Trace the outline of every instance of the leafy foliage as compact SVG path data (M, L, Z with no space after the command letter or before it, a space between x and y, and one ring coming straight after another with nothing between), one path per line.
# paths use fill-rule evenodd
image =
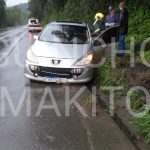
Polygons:
M101 86L123 86L125 91L126 87L127 86L123 83L125 83L128 76L127 71L126 69L122 69L114 68L111 67L111 63L110 60L106 60L108 61L99 69L99 74L101 81Z
M92 25L94 21L94 17L97 12L101 12L105 14L105 16L108 12L108 6L113 3L115 6L116 12L119 12L118 5L120 1L121 0L107 0L109 1L101 0L79 0L81 1L75 0L30 0L29 5L29 9L31 10L32 16L32 17L36 17L42 21L44 25L51 21L57 20L78 21L82 21L87 22L91 25ZM141 0L126 0L128 9L130 14L129 23L129 34L127 39L127 43L131 42L130 41L130 37L135 37L136 41L141 41L150 36L149 35L148 29L150 28L150 24L149 20L150 12L149 10L150 6L150 1L148 0L143 1Z
M145 51L144 53L138 52L136 56L136 61L142 63L141 57L142 58L146 58L144 59L148 62L146 63L150 63L150 51Z
M0 27L3 27L5 23L5 7L6 5L5 0L0 0Z
M14 26L26 24L28 16L29 15L21 11L18 6L13 6L15 7L10 7L6 9L6 26Z
M142 41L149 37L150 21L149 22L150 11L144 6L140 6L139 4L138 8L136 5L131 7L131 5L129 5L128 8L130 13L129 26L129 34L127 39L127 43L131 42L130 41L130 37L131 37L135 38L136 42Z
M27 10L22 11L20 7L25 7L26 10L26 7L28 7L26 3L25 5L23 4L11 7L6 7L6 5L5 0L0 0L0 28L8 27L13 26L26 24L27 22L28 17L29 13Z
M103 8L107 8L111 1L106 1L108 2L103 1L93 0L79 0L81 1L75 0L60 0L62 1L56 0L30 0L29 7L32 13L33 18L34 17L38 17L40 19L45 20L45 17L48 21L49 22L53 20L57 20L60 19L74 21L84 21L90 23L92 23L94 18L92 17L99 11L104 11L105 9ZM41 7L43 8L41 11ZM56 16L56 18L54 17L52 16ZM37 11L38 8L38 13ZM102 4L103 2L103 6ZM106 5L107 3L107 7Z
M29 3L29 8L31 12L32 16L35 16L33 17L37 18L41 19L42 15L42 12L43 4L41 0L31 0Z
M131 99L131 106L132 110L137 111L135 112L143 111L145 104L143 100L141 98L140 100L140 95L139 91L134 91L131 96L130 101Z
M147 115L137 117L133 119L133 123L137 125L139 133L145 138L148 143L150 143L150 114L145 114Z

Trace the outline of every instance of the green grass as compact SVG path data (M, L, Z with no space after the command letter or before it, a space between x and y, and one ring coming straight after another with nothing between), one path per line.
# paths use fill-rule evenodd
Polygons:
M150 143L150 114L144 114L143 116L142 112L138 117L133 118L133 124L137 126L137 129L140 135L142 135L144 139L145 139L147 143ZM140 93L137 91L135 91L131 96L131 107L134 111L139 112L139 111L141 112L145 110L143 109L145 109L149 111L150 106L149 105L145 105L144 101L140 99Z
M147 115L137 117L133 119L133 123L137 126L138 130L139 133L143 136L147 143L150 143L150 114L145 114Z
M140 93L138 91L134 91L136 92L133 92L130 99L131 101L131 106L132 110L136 111L137 112L142 111L145 105L144 101L140 98Z
M130 38L130 37L134 37L136 41L136 42L140 42L144 40L149 37L149 34L148 29L150 28L150 24L149 19L150 12L147 8L146 10L143 6L138 6L138 10L137 12L137 7L129 4L128 6L129 14L130 14L129 21L129 30L128 34L129 33L126 40L128 46L129 48Z
M113 68L111 67L111 63L109 59L108 59L106 63L101 67L100 67L98 71L98 75L100 79L100 85L101 87L104 86L102 87L106 86L104 87L112 86L110 87L117 86L117 87L122 86L123 88L123 90L122 91L118 93L118 97L119 99L121 95L122 97L125 93L126 94L128 88L126 87L128 87L126 79L127 81L128 77L128 73L127 69L123 68ZM117 63L119 63L118 61ZM117 98L117 95L116 96Z
M142 63L142 61L141 57L144 57L148 64L149 62L150 64L150 50L148 51L143 52L145 53L138 52L136 55L136 62L138 62Z
M110 72L114 70L111 69L111 66L110 61L107 61L99 70L99 74L101 82L100 85L103 86L116 86L117 84L116 80L114 79L112 73Z

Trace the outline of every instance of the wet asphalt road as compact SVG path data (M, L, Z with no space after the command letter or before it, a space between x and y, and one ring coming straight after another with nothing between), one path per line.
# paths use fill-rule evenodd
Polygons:
M88 150L89 146L87 138L85 132L82 127L78 115L73 111L72 116L67 118L64 116L65 106L65 101L64 103L65 95L65 86L52 84L53 85L42 83L30 83L29 80L24 77L24 64L27 51L29 47L33 42L33 34L28 34L24 27L22 28L15 29L1 33L0 36L4 42L4 44L7 43L5 46L1 45L1 52L8 52L2 64L7 64L0 68L0 86L6 88L11 98L13 103L16 109L19 102L24 89L31 87L31 103L32 111L30 117L26 117L26 105L22 106L22 108L18 116L14 117L8 103L6 105L6 113L4 118L0 118L0 150L70 150ZM46 110L41 112L40 117L35 117L39 104L44 93L45 87L50 87L54 96L57 101L57 104L62 115L62 117L57 117L54 110ZM76 93L80 86L70 86L72 93ZM50 99L48 96L46 99L46 103L50 104ZM16 40L20 42L14 47L13 45ZM9 39L9 44L4 40ZM23 36L22 40L17 40L22 37Z
M66 118L64 114L65 110L65 89L67 86L70 90L70 98L81 88L81 85L68 85L47 84L43 83L31 82L24 77L24 64L27 50L34 41L33 38L33 34L27 32L26 27L21 27L19 28L12 29L5 31L0 31L0 54L1 52L0 59L1 64L0 71L0 84L1 90L3 89L7 90L11 100L16 109L20 99L21 95L25 89L30 88L31 90L31 116L29 117L26 116L26 101L24 101L24 104L21 109L18 116L14 117L10 108L7 101L5 106L5 116L0 118L0 150L90 150L91 148L88 139L87 134L82 124L78 113L72 107L71 116ZM59 109L62 116L58 118L54 110L43 110L39 117L35 117L40 102L45 91L46 87L50 87L52 91L53 95L56 100ZM51 99L47 95L45 104L51 104ZM104 150L106 149L100 148L97 150ZM2 106L2 98L0 104ZM1 106L0 109L2 110ZM2 90L1 93L2 96Z

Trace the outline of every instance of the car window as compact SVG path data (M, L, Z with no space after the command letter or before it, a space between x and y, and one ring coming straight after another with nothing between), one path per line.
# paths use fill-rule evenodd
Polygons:
M82 44L89 43L89 39L87 27L78 26L72 25L50 25L45 28L45 29L41 34L39 38L39 40L49 42L57 43L74 44Z
M31 22L29 23L34 24L38 24L37 20L34 19L29 21Z
M106 44L111 43L112 42L112 38L115 38L117 43L118 38L118 30L119 26L113 26L115 27L111 27L109 28L101 34L100 38L104 40Z

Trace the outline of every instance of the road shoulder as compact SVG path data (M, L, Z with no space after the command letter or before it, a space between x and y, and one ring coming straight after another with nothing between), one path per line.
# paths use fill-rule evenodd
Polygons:
M84 106L84 108L86 111L88 115L88 117L86 118L81 117L81 121L86 131L90 145L91 145L91 150L100 150L98 149L105 150L128 150L136 150L136 148L134 146L121 130L119 127L107 113L102 107L99 107L98 113L97 117L91 117L90 106Z

